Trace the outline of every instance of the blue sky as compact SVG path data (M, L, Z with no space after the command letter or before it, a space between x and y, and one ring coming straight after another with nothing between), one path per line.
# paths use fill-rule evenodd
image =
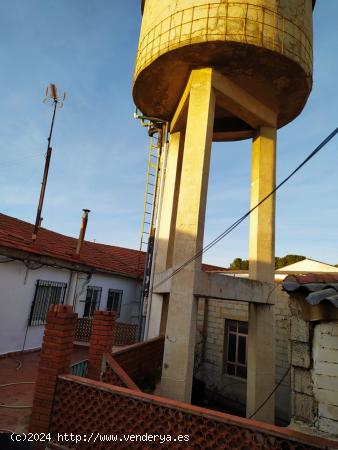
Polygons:
M0 212L34 223L42 173L51 113L51 108L42 102L46 85L52 81L68 94L64 109L58 110L53 141L53 153L43 213L45 227L72 236L78 236L82 207L92 209L86 239L138 249L139 243L147 158L148 138L145 130L133 118L134 107L131 92L133 69L141 17L138 0L113 1L73 0L3 0L0 4ZM296 253L333 264L338 263L338 151L337 137L277 194L276 255ZM337 126L338 32L336 25L338 2L334 0L317 1L314 17L314 88L304 112L293 122L279 131L277 179L281 180L302 161L325 136ZM250 163L250 141L213 144L205 237L206 244L249 209ZM248 222L245 222L203 257L206 262L227 266L235 257L248 258Z

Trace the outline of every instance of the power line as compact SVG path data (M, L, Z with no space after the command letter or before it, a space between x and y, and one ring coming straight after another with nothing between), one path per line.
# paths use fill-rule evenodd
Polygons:
M210 249L228 235L254 211L263 203L269 198L276 193L277 190L281 187L288 181L309 161L324 147L335 137L338 132L338 126L312 151L304 161L300 164L285 178L267 195L258 203L229 227L212 241L199 251L193 256L187 260L176 269L166 278L162 280L157 284L153 287L152 291L173 277L185 267L192 262L198 258L204 253Z
M282 377L273 390L260 406L248 417L248 419L252 419L265 405L275 392L284 380L288 374L291 368L291 365L290 365L287 370Z

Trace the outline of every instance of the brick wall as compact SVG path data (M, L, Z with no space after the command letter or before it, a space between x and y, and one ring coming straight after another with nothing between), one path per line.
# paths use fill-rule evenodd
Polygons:
M295 432L295 431L237 417L136 391L91 380L68 375L59 377L53 407L53 412L49 431L53 434L93 435L93 440L85 442L67 442L67 448L86 450L93 449L110 449L115 445L111 442L101 441L99 436L114 435L119 438L117 448L123 449L140 448L165 448L174 450L190 448L205 450L218 448L244 450L248 449L257 450L271 449L310 450L331 448L332 442ZM161 444L158 439L150 441L149 435L166 436L166 442ZM122 439L129 434L129 440ZM178 435L184 439L179 442ZM93 442L95 438L100 442Z
M137 342L137 324L132 324L120 322L116 322L114 326L114 337L113 344L119 346L129 345ZM92 318L78 318L77 321L75 336L75 341L84 342L89 342L92 330Z
M238 408L235 412L243 414L245 410L246 388L246 381L240 378L226 375L223 370L225 319L244 321L248 321L248 305L244 303L210 299L206 301L199 299L196 343L195 376L205 382L208 390L215 398L223 398L227 400L231 408ZM281 286L277 285L276 292L275 318L276 324L275 332L276 342L276 383L280 380L289 366L290 309L288 295L282 291ZM280 422L289 422L291 415L291 406L290 375L288 375L276 393L276 416ZM204 361L202 364L200 354L204 354ZM205 343L203 349L203 335L205 335Z
M113 344L114 328L116 312L95 310L94 312L90 340L90 344L88 356L88 377L90 378L99 380L102 368L103 353L111 353Z
M117 362L134 381L137 381L138 379L151 371L159 369L162 367L164 343L164 336L154 338L144 342L134 344L113 354L114 358Z
M107 353L103 354L103 371L101 377L101 381L106 383L129 388L135 390L140 390L137 386L129 376L116 361L113 356Z
M30 419L29 431L35 433L48 432L49 423L57 376L61 374L68 373L72 354L76 320L77 316L73 311L71 306L57 305L52 305L50 310L47 315L42 347L37 375L32 411Z

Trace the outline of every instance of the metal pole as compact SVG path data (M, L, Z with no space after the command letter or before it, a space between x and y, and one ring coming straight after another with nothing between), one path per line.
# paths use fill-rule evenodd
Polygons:
M47 140L48 142L46 157L43 179L41 184L41 188L38 207L37 212L35 224L32 235L32 240L35 241L37 237L37 234L39 230L41 220L41 216L46 186L48 175L52 149L50 145L51 141L54 124L58 100L54 98L54 105L51 125L49 135Z

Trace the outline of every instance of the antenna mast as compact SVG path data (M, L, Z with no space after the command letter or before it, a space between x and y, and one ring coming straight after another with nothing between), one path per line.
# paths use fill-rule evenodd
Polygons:
M37 212L36 219L32 235L32 241L34 242L37 238L38 231L41 225L42 219L41 215L46 187L50 162L52 152L51 141L57 107L62 108L65 100L66 95L65 91L60 98L57 93L57 88L55 84L50 84L46 89L45 96L47 97L42 101L45 103L49 103L53 105L53 111L51 125L49 135L47 139L48 143L47 148L45 164L43 177L42 181L38 207Z

